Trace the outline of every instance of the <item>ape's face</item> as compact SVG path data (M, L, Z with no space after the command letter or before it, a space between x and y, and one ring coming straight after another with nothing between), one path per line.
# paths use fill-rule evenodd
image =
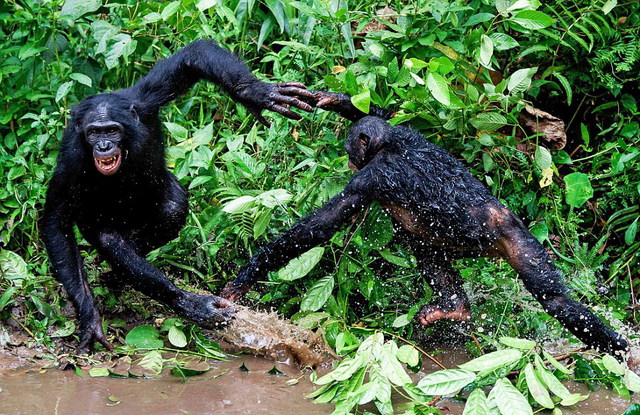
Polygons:
M386 137L391 127L384 119L372 116L367 116L354 123L349 133L345 144L345 148L349 156L349 168L355 172L365 167L384 145Z
M126 156L126 137L132 133L126 130L133 128L138 122L138 117L133 104L124 99L107 94L93 97L87 102L82 103L88 107L77 128L84 134L85 140L89 147L95 166L99 173L109 176L118 172Z

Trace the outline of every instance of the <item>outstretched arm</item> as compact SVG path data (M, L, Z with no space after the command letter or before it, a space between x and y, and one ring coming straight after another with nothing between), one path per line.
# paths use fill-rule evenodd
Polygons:
M310 95L302 83L293 82L272 84L260 81L251 73L243 61L227 50L220 47L212 40L198 40L188 45L170 57L158 62L147 75L127 91L133 93L136 99L157 110L186 91L199 80L204 79L219 85L235 100L241 103L265 125L269 125L268 121L260 114L263 109L272 110L293 119L301 119L299 115L289 109L290 105L310 112L313 107L297 98Z
M363 112L358 109L351 103L351 99L349 95L342 93L335 93L320 91L306 91L309 93L304 95L304 100L317 107L335 112L352 121L356 121L368 115L379 117L389 121L393 116L393 112L376 106L372 105L368 114ZM311 94L311 99L308 98Z
M258 252L240 272L237 277L226 286L221 295L235 302L244 295L256 281L265 277L269 271L277 270L299 255L316 246L329 240L341 226L370 203L367 192L360 190L355 177L341 193L330 200L314 214L306 217L282 235L261 248Z

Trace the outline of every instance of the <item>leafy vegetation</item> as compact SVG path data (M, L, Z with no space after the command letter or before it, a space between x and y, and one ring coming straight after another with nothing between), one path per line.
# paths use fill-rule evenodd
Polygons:
M329 0L187 0L138 2L131 0L6 0L0 6L0 319L16 321L37 342L48 346L75 330L59 285L51 278L37 223L59 144L72 105L88 95L131 85L155 63L198 37L212 38L245 58L258 77L275 81L300 81L312 88L350 93L356 106L364 110L373 104L397 110L396 122L408 122L467 163L474 174L525 221L533 233L554 255L574 293L616 324L635 325L640 266L640 116L638 107L640 62L640 2L595 1L481 0L392 2ZM338 192L349 177L343 145L345 124L334 115L318 110L298 123L273 115L273 125L266 129L216 87L202 83L163 112L169 166L190 193L191 215L179 238L152 253L149 258L185 287L217 292L258 247ZM429 413L422 396L441 393L424 386L408 387L397 367L415 354L370 334L377 328L408 339L417 336L412 317L433 296L409 250L393 238L392 222L380 207L374 206L330 241L293 261L250 293L253 303L275 308L305 327L322 327L330 344L340 355L355 354L344 362L357 360L362 348L376 348L345 383L336 374L323 380L338 397L355 388L344 406L375 400L381 412L388 411L387 385L393 385L414 401L414 413ZM496 347L501 335L546 341L565 334L521 286L507 264L482 259L461 261L456 265L471 290L478 343L469 343L469 350L479 354L479 347ZM481 407L489 400L500 407L499 395L534 406L549 407L564 399L538 359L549 360L535 351L520 351L518 358L488 373L467 368L436 375L467 389L495 384L488 397L473 391L467 406ZM83 254L94 292L107 310L124 310L149 318L158 310L128 291L115 296L97 278L107 267L90 248ZM575 360L575 377L588 366L604 384L634 390L604 362ZM564 122L566 137L545 134L528 126L546 117L539 109ZM511 369L521 369L515 388L502 379ZM105 314L110 336L118 335L118 320ZM316 395L331 400L325 391Z

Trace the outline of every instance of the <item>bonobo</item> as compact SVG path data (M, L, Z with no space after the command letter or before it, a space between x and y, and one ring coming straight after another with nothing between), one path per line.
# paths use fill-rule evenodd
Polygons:
M254 77L242 61L210 40L199 40L185 47L170 57L157 63L146 76L130 88L88 97L73 108L71 118L62 140L55 171L49 185L41 226L44 240L55 277L63 284L76 310L79 321L79 351L87 351L96 341L111 349L102 329L99 314L89 288L74 235L73 224L77 225L82 235L110 264L113 270L106 274L112 284L126 283L172 308L180 315L204 326L213 326L226 321L232 313L231 303L219 297L194 294L178 288L159 270L145 260L146 254L177 236L186 219L188 207L186 193L175 177L165 166L165 148L159 120L159 110L202 79L218 84L235 100L241 103L264 124L269 124L261 114L262 109L272 110L293 119L300 119L299 115L290 110L291 105L310 112L312 107L298 98L309 93L303 85L295 82L274 84L263 82Z
M470 307L459 276L452 267L451 261L458 258L483 256L502 257L518 272L526 287L552 316L587 345L609 353L628 350L627 341L606 326L586 307L568 296L560 274L543 247L512 212L502 204L458 161L441 148L426 141L423 136L408 126L391 126L381 117L367 116L354 109L344 95L317 92L316 105L336 111L353 120L360 119L352 126L345 146L349 156L349 165L356 173L342 192L330 200L314 214L306 217L278 238L264 246L226 287L221 296L234 301L241 297L254 282L316 245L327 242L340 227L374 201L379 202L408 234L422 273L439 297L436 302L425 306L416 317L424 327L438 320L447 319L464 321L470 318ZM377 115L388 117L388 113L376 108Z

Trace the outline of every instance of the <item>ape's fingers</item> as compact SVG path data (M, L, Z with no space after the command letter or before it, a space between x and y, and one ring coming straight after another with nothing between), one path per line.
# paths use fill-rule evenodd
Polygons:
M214 307L219 308L233 309L234 307L234 303L228 299L216 296L214 296L212 303Z
M260 110L256 110L255 108L251 107L247 107L247 108L251 114L255 116L258 120L258 121L267 127L271 126L270 122L261 114Z
M301 88L306 89L306 87L303 83L299 82L291 81L290 82L278 83L278 86L289 86Z
M280 114L285 116L291 119L298 120L302 118L300 115L280 105L276 104L273 104L269 109Z
M293 95L305 97L313 99L317 97L316 93L314 91L310 91L299 87L291 86L281 86L277 89L280 94Z
M307 103L300 100L294 97L285 95L281 95L276 98L277 101L281 104L285 104L294 106L301 109L309 112L313 111L313 107Z

